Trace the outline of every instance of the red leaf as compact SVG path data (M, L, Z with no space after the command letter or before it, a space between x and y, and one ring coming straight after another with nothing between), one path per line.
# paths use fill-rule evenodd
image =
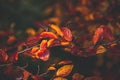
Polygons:
M68 41L72 41L72 35L71 30L65 27L61 28L61 29L63 33L63 38Z
M13 62L18 60L18 52L16 52L11 54L10 53L8 60L9 62Z
M47 49L45 50L39 50L39 52L37 54L37 58L42 59L40 60L47 61L49 59L50 55L50 51Z
M7 61L8 57L7 53L1 49L0 50L0 62L4 62Z
M97 29L95 32L92 40L95 45L96 43L104 38L104 39L108 39L108 40L112 41L114 38L110 29L106 26L104 25L102 25L98 28Z

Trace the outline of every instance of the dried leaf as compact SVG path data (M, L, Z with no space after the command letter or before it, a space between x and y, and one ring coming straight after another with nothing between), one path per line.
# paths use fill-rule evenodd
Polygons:
M56 76L60 76L63 77L68 76L71 72L74 66L75 65L65 65L61 67L57 70L56 75Z
M103 46L99 46L96 51L96 54L101 54L106 52L106 48Z
M50 32L42 32L39 36L39 37L46 38L57 39L58 38L54 33Z
M62 27L61 29L63 33L63 38L68 41L72 41L72 34L71 30L65 27Z
M57 77L52 80L68 80L68 79L61 77Z
M63 34L60 28L56 25L52 24L50 27L56 31L58 35L59 34L62 38Z

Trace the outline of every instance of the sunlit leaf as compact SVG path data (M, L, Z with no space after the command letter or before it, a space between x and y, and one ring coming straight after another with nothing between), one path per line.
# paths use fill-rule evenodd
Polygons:
M40 44L40 50L43 50L47 48L47 40L42 40L42 42Z
M78 73L74 73L72 77L73 80L81 80L85 77L83 75Z
M57 39L59 37L55 36L57 35L51 32L42 32L39 36L39 37L46 38Z
M106 48L103 46L99 46L96 51L96 54L101 54L106 52Z
M61 77L57 77L52 80L68 80L68 79Z
M55 39L50 39L49 41L48 39L47 46L48 47L49 47L53 44L54 40Z
M63 38L68 41L72 41L72 35L71 30L65 27L62 27L61 29L63 33Z
M68 76L71 72L74 66L75 65L65 65L61 67L57 70L56 75L56 76L60 76L63 77Z
M60 28L59 27L59 26L52 24L50 27L56 31L58 35L59 34L62 38L63 34Z

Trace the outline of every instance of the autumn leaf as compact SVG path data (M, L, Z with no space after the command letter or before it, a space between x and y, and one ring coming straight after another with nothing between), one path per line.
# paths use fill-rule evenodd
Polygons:
M68 79L61 77L57 77L52 80L68 80Z
M36 35L36 31L32 28L28 28L26 31L26 33L32 36Z
M36 58L40 59L44 61L47 61L49 59L50 55L50 51L47 49L45 50L38 50L38 52L36 52Z
M57 70L56 75L56 76L60 76L63 77L68 76L71 72L74 66L75 65L65 65L61 67Z
M115 39L114 38L112 34L112 32L109 27L105 26L106 25L102 25L98 28L97 29L95 32L92 40L95 46L96 43L104 38L105 39L107 39L111 41Z
M18 60L18 52L13 52L15 53L10 54L8 58L9 63L10 62L13 62Z
M43 78L36 75L34 75L31 77L35 80L45 80Z
M72 63L72 61L70 60L65 60L61 61L57 64L59 65L63 65Z
M0 49L0 62L4 62L8 60L8 56L6 52L4 50Z
M23 74L23 80L27 80L30 75L30 73L26 71L24 71Z
M40 44L40 50L45 50L47 47L47 40L42 40L42 42Z
M63 33L63 38L68 41L72 41L72 34L71 30L65 27L62 27L61 29Z
M82 80L84 77L82 74L78 73L74 73L72 77L72 80Z
M106 52L107 51L105 47L103 46L99 46L96 50L96 54L101 54Z
M44 38L57 39L59 37L55 36L57 35L52 32L43 32L38 36Z
M104 30L103 32L103 27L99 27L99 29L98 27L93 36L92 42L93 40L94 46L99 40L103 39L103 34Z
M60 28L59 27L59 26L52 24L50 27L56 31L58 35L59 34L62 38L63 34Z
M54 40L55 39L50 39L49 41L48 39L47 46L48 47L49 47L53 44Z

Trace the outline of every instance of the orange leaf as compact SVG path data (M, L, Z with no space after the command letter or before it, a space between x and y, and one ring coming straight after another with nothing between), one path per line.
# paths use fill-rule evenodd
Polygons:
M99 29L98 27L94 34L92 41L93 41L94 45L100 40L103 38L103 27L99 27Z
M58 38L54 33L50 32L42 32L39 37L47 38L56 39Z
M61 45L63 46L67 46L71 43L69 42L61 42Z
M26 71L24 71L23 74L23 80L27 80L30 75L30 73Z
M65 27L61 28L61 29L63 33L63 38L68 41L72 41L72 35L71 30Z
M47 47L50 47L54 41L54 39L50 39L47 43Z
M40 50L42 50L46 49L47 45L47 40L42 40L42 42L40 44Z
M33 47L30 53L34 54L36 52L39 50L39 47Z
M71 72L73 68L74 65L65 65L61 67L57 70L56 75L57 76L59 76L63 77L68 76Z
M102 46L99 46L97 49L96 54L101 54L106 52L106 48Z
M62 38L63 34L60 28L56 25L52 24L50 27L56 31L58 35L59 34Z

